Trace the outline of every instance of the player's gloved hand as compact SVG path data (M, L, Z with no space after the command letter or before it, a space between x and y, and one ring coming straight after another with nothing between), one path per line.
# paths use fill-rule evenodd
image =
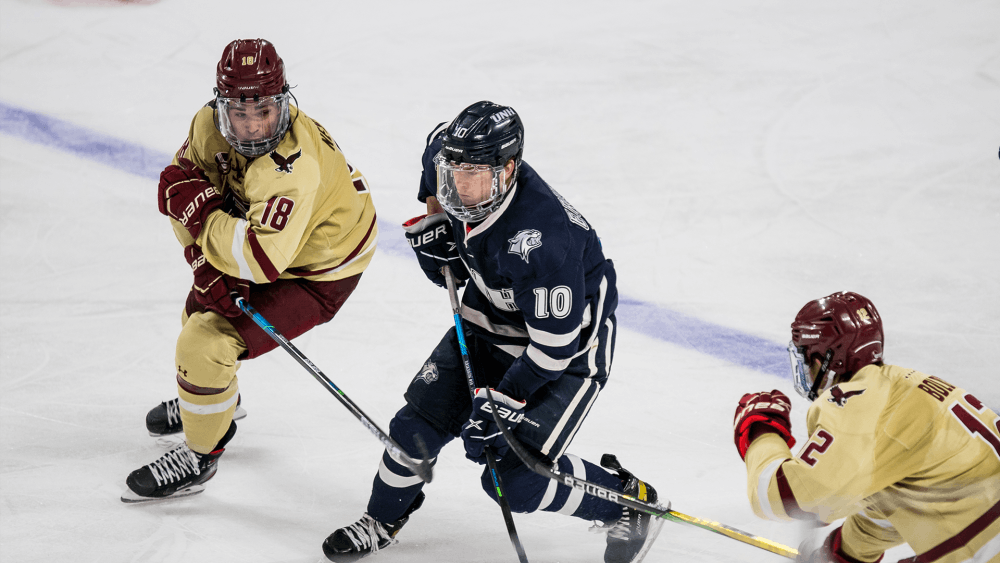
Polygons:
M796 558L796 563L864 563L845 554L842 550L841 533L842 527L838 527L818 546L812 541L808 539L801 544L798 549L799 554ZM882 555L875 563L881 561L885 554Z
M487 397L485 388L477 388L475 395L470 419L463 428L461 435L465 446L467 458L484 465L487 461L483 451L487 446L491 447L495 455L498 459L504 456L509 450L509 446L494 418ZM523 419L523 411L527 402L517 400L491 389L491 394L493 401L496 405L501 419L505 420L507 428L513 431Z
M416 254L418 261L426 276L433 282L439 286L446 287L445 279L441 272L441 268L446 265L450 266L460 287L463 281L469 278L469 274L459 256L455 238L452 232L451 223L444 212L430 215L423 215L410 219L403 224L405 235L411 247Z
M193 238L197 239L209 214L223 205L223 199L208 180L204 172L188 159L179 158L179 165L169 165L161 172L158 190L158 204L160 213L179 221L189 232Z
M185 247L185 258L191 267L194 275L194 281L193 285L196 301L208 309L216 312L227 317L238 317L242 312L230 296L231 291L236 290L245 300L249 298L249 283L245 280L226 275L218 270L209 263L198 246L193 244Z
M789 448L794 447L795 441L791 434L791 425L790 418L791 404L789 399L784 393L775 389L770 392L748 393L743 395L737 407L734 418L734 441L741 458L745 459L746 452L751 442L752 427L756 424L765 425L765 430L777 433L785 440Z

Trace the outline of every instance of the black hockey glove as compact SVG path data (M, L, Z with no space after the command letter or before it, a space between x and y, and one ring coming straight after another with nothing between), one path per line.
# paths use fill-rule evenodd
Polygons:
M450 266L460 286L470 276L459 256L455 239L453 235L450 222L445 213L437 213L432 215L422 215L411 219L402 225L407 239L428 279L441 287L446 287L445 279L440 269L446 265Z
M497 459L502 458L509 450L509 444L501 432L492 413L487 397L485 388L477 388L470 419L463 428L461 435L466 451L467 458L481 464L487 463L484 451L487 446L491 446ZM493 401L496 405L501 419L507 421L507 428L513 432L524 417L523 411L526 405L526 401L518 401L499 392L491 389L491 394Z

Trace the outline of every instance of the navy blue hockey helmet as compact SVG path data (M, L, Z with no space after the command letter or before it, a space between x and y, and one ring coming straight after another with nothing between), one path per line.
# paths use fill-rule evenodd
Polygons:
M524 130L520 117L513 108L488 101L480 101L465 108L449 125L442 139L442 155L446 160L459 163L482 164L493 166L504 166L511 158L519 165L523 150Z
M442 149L434 159L438 174L438 199L443 208L456 218L472 222L481 220L500 207L519 170L523 149L524 129L519 116L513 108L482 100L467 107L449 124L442 138ZM508 174L505 167L510 160L514 162L513 171ZM473 189L468 186L481 186L483 190Z

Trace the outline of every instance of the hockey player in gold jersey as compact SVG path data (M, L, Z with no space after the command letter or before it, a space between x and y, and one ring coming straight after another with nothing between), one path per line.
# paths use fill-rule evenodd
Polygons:
M810 519L825 523L847 518L819 546L801 546L798 561L813 563L881 562L885 550L905 542L918 554L907 563L1000 562L1000 418L973 394L938 377L883 363L883 330L880 316L870 300L855 293L836 293L805 305L792 324L792 340L789 346L796 392L812 401L806 418L809 440L793 456L789 398L779 391L743 395L734 417L734 436L738 451L747 464L749 500L757 516L775 520Z
M184 431L185 442L156 461L129 474L124 501L142 501L197 493L217 469L216 462L237 428L233 420L240 401L236 374L240 361L254 358L275 348L276 343L240 311L229 295L235 290L290 339L332 319L355 288L374 251L378 234L374 209L365 178L348 161L328 132L291 103L283 62L270 42L259 40L236 40L226 46L217 67L216 97L194 116L186 141L161 176L158 192L159 212L168 216L195 278L183 313L175 363L178 398L162 403L147 415L147 428L154 436Z

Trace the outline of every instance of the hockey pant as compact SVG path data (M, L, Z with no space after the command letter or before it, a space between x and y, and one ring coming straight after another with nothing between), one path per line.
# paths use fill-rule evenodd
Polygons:
M390 436L411 456L421 457L413 436L419 435L425 442L433 463L444 446L458 436L471 411L471 399L453 327L445 336L411 383L405 395L407 403L389 423ZM534 421L535 425L522 423L516 429L517 438L538 457L558 458L559 471L620 491L623 485L617 476L590 462L564 452L589 411L607 377L607 366L601 365L573 370L586 373L597 372L595 377L584 377L567 372L529 397L525 418ZM610 522L621 517L620 505L591 496L534 473L511 450L496 464L511 511L525 513L541 510L575 516L583 519ZM424 484L418 477L383 453L367 509L368 513L380 522L393 522L401 516L417 496ZM467 339L477 379L495 385L515 358L471 335ZM481 476L483 489L496 502L497 497L488 466ZM614 317L600 336L599 347L613 346ZM595 356L611 358L611 353Z
M277 343L246 315L228 318L203 308L196 300L193 291L188 296L176 349L176 366L180 413L188 445L194 452L210 453L230 426L239 396L237 372L241 360L255 358L277 347ZM357 285L360 274L348 278L327 282L312 282L304 280L278 280L270 284L251 285L249 303L290 340L333 318Z

